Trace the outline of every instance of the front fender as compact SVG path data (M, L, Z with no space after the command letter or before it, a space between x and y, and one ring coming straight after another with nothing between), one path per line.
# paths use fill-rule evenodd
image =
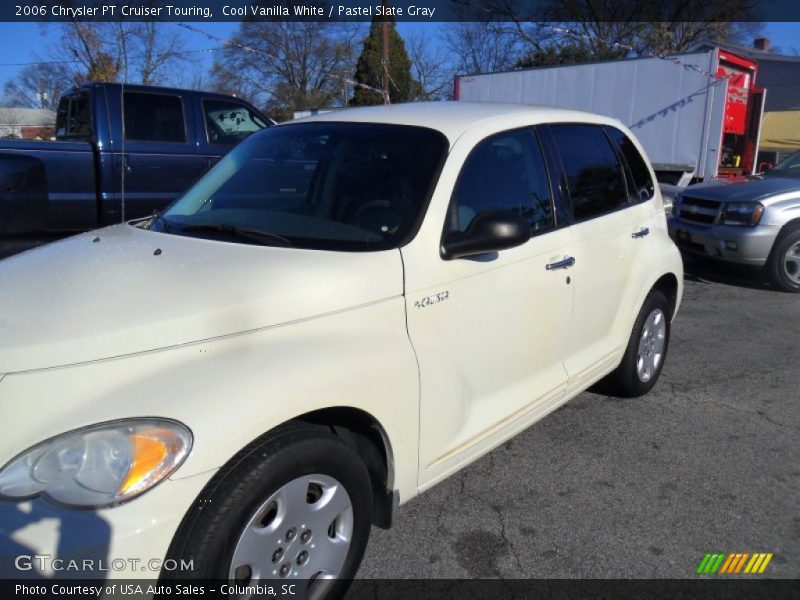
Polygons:
M419 391L417 364L405 328L404 298L397 297L333 314L256 331L75 366L7 375L0 385L0 404L5 417L0 424L0 465L32 445L66 431L109 420L131 417L154 416L173 418L186 424L195 435L192 453L172 478L179 479L217 469L253 440L286 421L315 410L339 406L354 407L372 415L382 426L392 450L395 487L405 501L416 494Z

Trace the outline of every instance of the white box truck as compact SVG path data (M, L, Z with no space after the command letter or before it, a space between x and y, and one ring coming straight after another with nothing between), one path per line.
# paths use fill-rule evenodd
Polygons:
M765 90L756 87L757 63L718 47L711 50L677 55L670 58L640 58L472 75L457 76L454 85L455 100L524 103L588 111L617 118L633 130L649 155L660 182L682 186L695 182L753 174L757 166L758 143Z

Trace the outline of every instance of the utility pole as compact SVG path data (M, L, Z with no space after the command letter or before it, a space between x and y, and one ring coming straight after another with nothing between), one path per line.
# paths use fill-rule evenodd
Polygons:
M389 87L389 23L387 16L388 0L382 0L383 10L383 16L382 31L383 35L382 54L382 61L383 71L382 84L384 104L390 104Z

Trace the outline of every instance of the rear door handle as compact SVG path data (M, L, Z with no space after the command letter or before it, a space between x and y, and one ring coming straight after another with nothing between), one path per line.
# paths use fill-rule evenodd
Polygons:
M650 231L649 228L645 227L639 231L632 233L632 238L642 238L648 235L649 235Z
M562 260L550 263L546 265L546 270L550 271L555 270L568 268L573 266L576 262L574 257L566 257Z

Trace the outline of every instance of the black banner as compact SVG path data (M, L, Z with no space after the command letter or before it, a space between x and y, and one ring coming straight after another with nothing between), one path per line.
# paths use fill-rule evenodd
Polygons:
M800 580L762 579L750 576L723 578L700 578L696 579L676 580L623 580L611 579L589 580L455 580L443 579L421 580L376 580L358 579L352 582L345 596L346 600L494 600L517 599L556 600L614 600L618 599L667 600L794 600L800 596ZM120 600L143 600L151 598L202 598L212 600L234 597L261 599L275 598L304 600L313 596L302 582L287 580L266 580L234 585L226 581L211 581L97 580L60 579L56 580L0 580L0 597L57 600L86 600L93 598Z
M432 22L485 21L558 22L568 21L578 13L591 11L591 20L595 22L713 22L800 21L800 4L794 0L732 0L724 5L696 0L666 0L656 3L627 0L596 2L585 0L571 3L568 8L559 0L14 0L0 3L0 21L14 22L47 21L65 22L142 21L153 20L171 22L252 21L257 22L282 21L369 21L377 16L402 21Z

